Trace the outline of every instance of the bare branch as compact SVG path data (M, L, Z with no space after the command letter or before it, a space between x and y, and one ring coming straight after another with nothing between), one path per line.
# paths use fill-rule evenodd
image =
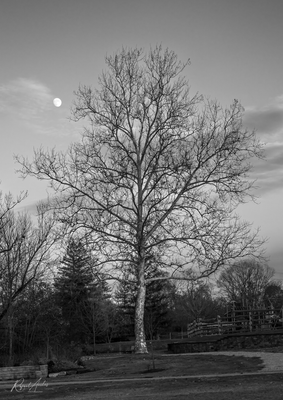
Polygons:
M171 279L179 279L186 270L193 270L201 277L208 276L233 261L250 255L260 257L263 240L259 239L257 232L253 233L250 225L242 222L235 215L235 208L242 202L253 199L252 190L254 183L248 176L251 158L262 157L262 146L256 139L255 133L246 130L242 125L243 109L237 100L233 101L229 109L224 109L215 101L206 100L197 94L191 95L188 83L182 74L188 63L180 63L175 53L159 46L145 54L141 49L126 50L105 58L109 71L102 74L97 90L82 85L76 93L73 115L74 120L85 119L88 123L81 142L71 146L66 154L42 150L36 151L33 162L17 157L23 176L30 176L49 181L57 196L51 204L59 219L71 231L80 231L100 249L100 262L113 270L110 275L119 278L123 264L119 260L128 260L134 264L139 289L138 302L145 296L145 271L149 257L154 257ZM142 315L138 314L137 330L142 329ZM142 307L139 303L138 313L142 313Z

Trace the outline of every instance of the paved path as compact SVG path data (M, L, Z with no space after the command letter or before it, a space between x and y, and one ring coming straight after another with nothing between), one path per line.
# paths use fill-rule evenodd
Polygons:
M263 372L262 370L257 372L232 373L224 374L216 374L194 375L175 376L157 377L149 377L145 378L141 377L131 378L120 378L98 379L78 380L74 379L71 381L53 381L41 379L40 383L46 382L48 387L55 386L64 386L81 385L102 384L106 384L126 382L142 381L147 382L151 381L186 380L190 379L195 381L200 380L223 378L227 377L248 376L255 376L257 375L278 373L279 371L269 371ZM14 381L9 380L0 382L0 389L10 389L14 385ZM37 380L33 379L25 381L34 383Z
M259 357L263 360L264 368L259 372L283 372L283 353L266 352L260 351L218 351L214 352L210 352L190 353L183 353L178 355L185 356L201 354L206 355L210 354L215 356L220 355L236 356L253 357ZM168 356L165 353L164 356Z
M260 351L234 351L236 352L230 351L218 351L213 353L213 355L230 355L250 357L259 357L263 360L264 364L264 369L263 367L262 372L277 371L277 372L282 371L283 373L283 353L262 352ZM209 354L207 353L200 353L203 354Z

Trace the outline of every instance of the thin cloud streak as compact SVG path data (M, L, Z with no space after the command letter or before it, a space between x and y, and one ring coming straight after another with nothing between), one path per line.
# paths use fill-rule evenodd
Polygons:
M260 140L262 140L265 144L265 160L253 160L253 167L250 175L252 179L256 179L257 193L258 195L267 194L273 192L283 190L283 96L278 96L273 102L260 108L248 107L246 109L244 117L244 124L247 129L255 129Z
M262 107L246 107L245 112L244 120L245 126L249 129L255 129L258 134L263 138L267 140L273 137L281 137L282 142L283 124L283 96L278 96L275 100L268 104Z
M46 136L66 136L73 135L74 131L73 123L68 120L68 111L64 108L54 108L52 91L44 84L36 80L24 78L18 78L0 86L0 113L5 118L15 118L14 120L19 122L21 126L33 133Z
M0 86L0 112L7 114L16 114L20 118L24 120L36 119L42 113L51 109L52 99L52 95L50 89L43 84L34 80L23 78L18 78L18 79L11 81L6 84Z

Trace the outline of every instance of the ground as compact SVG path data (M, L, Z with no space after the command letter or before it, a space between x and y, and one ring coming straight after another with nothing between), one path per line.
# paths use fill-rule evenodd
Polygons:
M83 400L106 399L136 399L140 400L169 399L211 400L216 398L220 400L265 400L271 398L275 400L283 400L283 373L264 372L264 365L260 357L250 357L209 353L203 354L172 355L159 353L154 355L154 365L151 355L112 355L98 356L93 360L87 362L87 367L96 369L92 372L79 375L69 375L45 379L47 386L37 386L37 391L25 389L19 392L11 389L15 382L0 384L0 398L4 400L9 399L19 400L28 399L68 400L73 399ZM25 383L31 382L27 379Z

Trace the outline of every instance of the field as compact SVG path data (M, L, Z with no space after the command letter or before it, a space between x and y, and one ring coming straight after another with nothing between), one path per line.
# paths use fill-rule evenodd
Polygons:
M264 368L260 357L252 357L217 355L212 353L203 354L172 355L159 353L154 355L154 363L151 355L111 355L99 356L87 362L87 367L94 370L84 374L59 376L55 378L46 378L46 386L34 386L30 391L25 386L20 391L10 390L14 384L0 384L0 398L17 400L26 399L43 399L62 400L75 399L82 400L105 399L141 399L145 400L154 399L170 399L211 400L217 398L218 400L251 399L265 400L269 398L283 400L283 374L256 374Z

